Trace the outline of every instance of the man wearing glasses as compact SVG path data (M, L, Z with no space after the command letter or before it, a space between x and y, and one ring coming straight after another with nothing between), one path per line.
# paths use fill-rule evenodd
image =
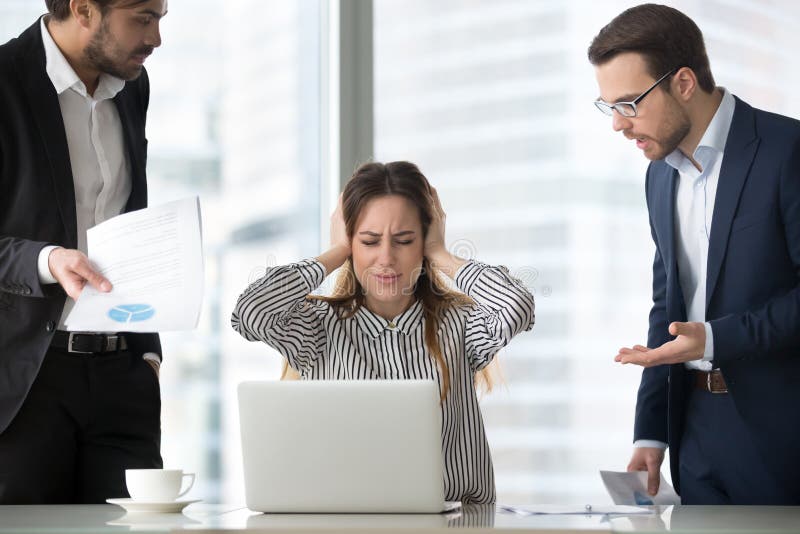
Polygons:
M611 117L613 129L633 141L651 162L646 175L646 195L656 252L653 267L653 299L647 345L620 349L615 361L644 366L636 407L633 456L627 469L647 471L650 494L656 494L665 449L669 445L672 479L685 504L800 504L800 227L800 122L753 108L714 83L701 31L681 11L650 3L626 10L604 27L592 42L587 55L595 68L600 94L595 106Z

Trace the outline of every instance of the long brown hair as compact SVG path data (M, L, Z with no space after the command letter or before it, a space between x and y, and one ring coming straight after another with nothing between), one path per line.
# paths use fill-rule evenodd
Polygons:
M424 240L433 221L434 199L432 189L428 181L415 164L405 161L384 163L373 162L361 165L346 184L342 197L342 210L348 239L352 240L358 218L365 206L373 199L390 195L400 196L408 200L418 211ZM451 290L427 259L423 258L422 268L414 289L414 295L422 306L425 329L424 343L441 370L443 382L441 397L442 402L450 389L449 368L442 352L437 333L445 312L451 308L474 305L474 301L465 294ZM328 296L310 295L306 298L328 302L342 319L352 317L365 302L365 295L353 268L352 260L348 259L342 267L336 281L332 294ZM486 392L491 391L493 383L492 372L488 367L475 375L475 385ZM281 379L295 377L284 361L284 369Z

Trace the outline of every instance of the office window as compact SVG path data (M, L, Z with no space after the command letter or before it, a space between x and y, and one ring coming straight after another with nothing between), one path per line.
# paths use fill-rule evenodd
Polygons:
M598 96L593 70L586 59L587 46L603 24L634 2L495 0L375 0L374 5L375 147L376 160L414 160L438 190L448 216L447 236L454 248L488 262L504 264L526 281L537 298L537 323L532 332L521 335L500 356L507 385L483 400L483 412L495 464L499 502L580 502L608 499L598 474L599 469L624 470L631 453L632 423L639 369L613 363L618 347L646 341L650 296L650 272L653 252L644 199L645 160L590 103ZM799 9L794 2L710 2L689 0L668 3L690 14L704 31L717 81L757 106L800 117L800 102L785 77L796 79L800 60L793 54Z
M32 2L29 0L3 0L0 4L0 43L5 43L10 39L16 37L31 25L36 22L38 17L46 11L45 2Z

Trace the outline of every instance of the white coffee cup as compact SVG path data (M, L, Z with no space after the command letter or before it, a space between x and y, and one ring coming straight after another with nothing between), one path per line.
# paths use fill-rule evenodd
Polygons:
M195 478L195 473L185 473L179 469L127 469L125 473L127 489L132 499L136 501L161 503L174 501L188 492L194 484ZM190 478L188 486L181 492L182 481L186 476Z

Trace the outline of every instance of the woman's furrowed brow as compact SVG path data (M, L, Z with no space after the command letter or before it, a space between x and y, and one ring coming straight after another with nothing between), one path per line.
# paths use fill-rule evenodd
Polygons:
M399 236L403 236L417 233L412 230L406 230L391 234L396 237ZM358 235L363 235L361 234L372 236L379 237L384 234L370 231L361 231Z

